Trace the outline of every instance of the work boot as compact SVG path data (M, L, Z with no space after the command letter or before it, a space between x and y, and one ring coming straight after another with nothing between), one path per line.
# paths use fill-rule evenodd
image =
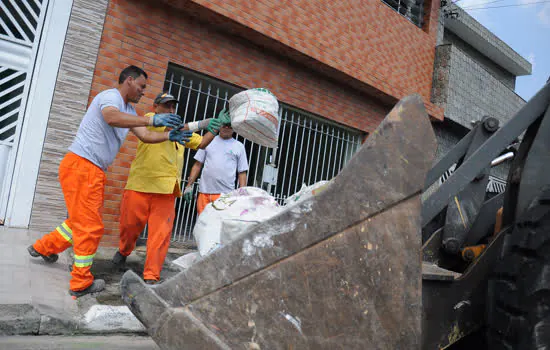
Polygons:
M88 294L95 293L102 291L105 287L105 281L101 279L95 279L91 285L85 289L80 291L75 291L69 290L69 294L75 298L78 298Z
M117 250L117 251L113 257L112 260L112 262L115 266L116 267L120 269L124 268L126 260L127 257L122 255L120 252L120 251Z
M161 280L148 279L144 279L144 282L148 285L154 285L158 284L162 282Z
M58 256L57 254L45 255L40 254L38 251L36 251L32 244L27 249L29 253L32 257L42 257L45 262L48 263L54 263L58 260Z

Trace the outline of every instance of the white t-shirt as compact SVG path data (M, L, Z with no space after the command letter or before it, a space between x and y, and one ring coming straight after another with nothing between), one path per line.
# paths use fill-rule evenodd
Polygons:
M232 138L225 140L217 135L206 148L198 150L194 158L204 164L200 181L199 192L207 194L218 194L227 193L235 189L236 174L248 170L248 162L244 146L242 143Z
M137 115L134 107L130 104L125 104L120 92L116 88L103 91L94 98L82 120L73 143L69 148L70 151L90 161L105 171L113 161L128 133L129 129L125 128L112 127L105 121L101 111L105 108L110 106L115 107L120 111L128 114Z

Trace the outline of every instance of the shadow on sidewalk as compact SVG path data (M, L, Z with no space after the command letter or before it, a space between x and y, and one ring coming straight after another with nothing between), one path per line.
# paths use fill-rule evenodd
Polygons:
M120 292L120 281L124 273L128 270L132 270L142 277L146 256L145 248L138 247L127 259L125 267L121 269L116 267L112 264L111 260L116 251L116 248L99 248L92 266L91 271L95 278L105 280L106 284L105 290L95 295L98 304L111 305L124 305ZM170 262L184 254L194 251L192 250L184 250L178 249L168 253L161 273L161 280L164 281L182 271Z

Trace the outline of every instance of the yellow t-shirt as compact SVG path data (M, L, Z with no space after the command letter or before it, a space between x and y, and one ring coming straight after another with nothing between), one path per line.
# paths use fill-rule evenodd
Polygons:
M184 148L189 148L196 150L202 141L202 137L194 132L189 141L186 143L185 147L175 142L167 141L155 144L149 144L139 141L136 156L132 163L127 183L125 189L132 190L138 192L168 194L173 193L179 197L181 196L180 183L182 175L184 156ZM166 127L148 127L149 130L160 132L164 132ZM149 113L144 116L149 117L155 113Z

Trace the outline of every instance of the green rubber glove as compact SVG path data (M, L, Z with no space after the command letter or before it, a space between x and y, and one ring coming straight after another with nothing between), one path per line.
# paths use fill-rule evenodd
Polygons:
M215 135L218 135L219 131L220 127L221 129L222 124L220 120L216 118L211 118L206 129L208 131Z
M193 199L193 191L192 187L186 187L184 190L183 197L186 203L191 203Z
M224 108L219 113L217 118L211 118L208 125L206 129L210 132L216 135L219 133L219 129L224 125L231 125L231 119L228 111Z
M222 126L225 125L231 125L231 118L229 113L225 108L219 113L218 118L222 124Z

